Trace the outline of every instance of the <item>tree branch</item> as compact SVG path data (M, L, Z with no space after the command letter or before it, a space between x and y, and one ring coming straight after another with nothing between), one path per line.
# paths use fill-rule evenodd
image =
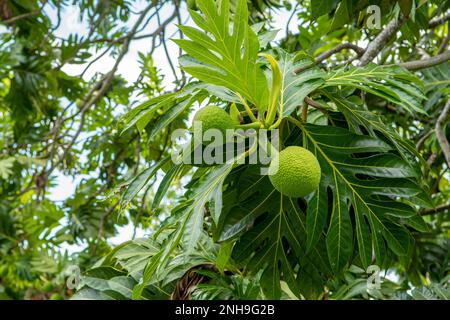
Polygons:
M448 30L447 33L447 34L443 41L442 42L439 48L438 53L439 54L443 53L446 50L450 40L450 32ZM447 30L450 28L450 24L448 22L447 25Z
M433 134L433 130L430 130L421 137L419 139L417 143L416 144L416 150L420 151L420 150L427 139Z
M436 214L450 209L450 204L445 204L432 209L428 209L421 212L420 214L423 216Z
M446 22L450 17L450 11L447 11L443 16L434 18L429 21L429 27L432 28L433 28Z
M13 24L18 21L24 19L38 15L39 15L45 6L47 2L48 1L44 1L44 2L39 9L13 17L9 19L0 22L7 25L9 24Z
M445 130L446 124L446 122L450 114L450 99L449 99L446 104L436 123L436 136L439 143L441 147L447 163L448 168L450 168L450 145L446 138Z
M324 113L327 113L327 110L324 108L323 108L321 104L308 97L305 97L304 100L305 103L319 110Z
M358 56L359 57L360 57L364 54L365 50L365 49L351 43L342 43L327 51L320 54L316 57L314 59L315 63L317 64L328 58L334 54L341 51L345 49L350 49L356 52ZM298 74L305 70L310 68L310 66L304 66L306 67L301 67L296 69L293 73Z
M334 54L345 49L350 49L356 52L358 56L361 56L365 53L365 49L351 43L342 43L331 49L330 50L320 54L315 58L315 62L318 63L328 58Z
M370 42L360 60L360 66L364 66L371 62L379 53L395 33L399 30L402 25L406 20L406 16L400 15L398 19L394 19L389 22L386 26L375 38L372 42Z
M439 64L444 63L450 59L450 51L446 51L433 57L428 58L419 60L411 61L406 62L398 64L400 66L405 68L409 70L417 70L431 67Z
M112 82L112 81L120 63L128 51L131 40L136 33L139 26L142 22L147 14L153 6L153 3L144 9L133 27L125 37L120 54L111 70L107 73L92 87L83 100L79 108L81 114L81 118L79 126L76 132L68 145L64 150L63 155L54 163L51 166L47 172L47 177L51 174L58 164L62 162L66 158L69 151L76 142L83 128L86 114L90 107L99 101L104 96Z

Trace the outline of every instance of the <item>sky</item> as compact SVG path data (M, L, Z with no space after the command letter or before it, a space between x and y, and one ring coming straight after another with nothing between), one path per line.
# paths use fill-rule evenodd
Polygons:
M138 61L138 52L147 53L150 49L150 44L148 39L141 40L135 40L131 42L129 51L124 58L119 66L117 74L121 75L125 79L130 83L134 82L138 77L140 73L140 67ZM63 38L67 38L71 34L85 35L88 31L86 23L81 21L79 12L76 6L70 6L61 14L64 18L60 26L56 31L56 35ZM54 181L55 185L49 192L49 199L55 201L63 201L73 195L77 185L84 177L79 175L74 179L57 171L54 173L55 179ZM160 70L160 74L164 75L163 85L167 88L173 87L174 78L167 59L162 47L156 49L153 55L155 67ZM84 79L88 80L98 72L104 73L108 72L115 61L113 57L107 55L93 64L90 68L84 75ZM285 10L277 10L275 13L273 27L280 30L276 40L283 38L286 29L286 25L291 13ZM131 239L134 227L131 225L119 228L117 236L108 240L111 244L115 245ZM62 70L68 74L73 76L77 76L82 73L86 65L73 64L64 66ZM178 64L177 59L179 52L178 48L172 41L167 41L168 50L175 67L178 72ZM183 1L181 12L183 24L194 25L190 19L184 2ZM173 39L178 37L177 28L174 22L168 25L166 35L174 35ZM161 14L162 21L171 15L173 9L169 5L162 7ZM148 1L135 1L134 11L140 11L147 5ZM289 30L293 32L297 32L297 18L295 15L291 20L289 26ZM46 11L50 18L56 21L56 11L52 8L47 8ZM159 26L155 23L150 23L143 33L150 33ZM76 246L67 246L67 251L76 251L80 248ZM145 230L137 230L137 237L145 236ZM136 20L136 16L132 16L134 17L127 22L130 28ZM289 1L295 4L294 0Z

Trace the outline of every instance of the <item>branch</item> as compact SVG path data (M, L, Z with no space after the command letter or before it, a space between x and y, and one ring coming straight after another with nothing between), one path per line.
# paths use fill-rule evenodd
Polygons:
M156 30L150 33L146 34L138 35L134 35L131 40L139 40L147 38L153 38L163 33L168 24L177 17L178 11L177 6L171 16L168 17L164 22L160 24ZM115 44L116 43L123 43L127 38L127 36L125 36L115 39L107 38L103 38L92 40L91 43L95 43L106 42Z
M447 119L450 114L450 99L449 99L446 104L436 123L436 135L445 157L447 164L447 165L450 169L450 145L446 138L445 130L446 124Z
M439 48L438 53L439 54L444 53L447 47L450 40L450 32L447 32L447 34L443 41L442 42ZM449 25L448 28L450 27Z
M433 130L430 130L421 137L420 138L416 144L416 150L420 151L420 150L427 139L433 134Z
M450 11L447 11L443 16L431 19L429 22L429 27L432 28L433 28L446 22L450 17Z
M411 61L406 62L398 64L400 66L405 68L409 70L417 70L427 68L443 63L447 62L450 58L450 51L446 51L433 57L428 58L419 60Z
M42 7L40 9L30 12L19 15L11 18L7 20L2 21L3 24L13 24L18 21L24 19L35 16L41 13Z
M120 63L128 51L131 40L136 33L139 26L142 22L147 14L153 6L151 3L147 8L145 8L129 33L127 34L123 43L121 51L112 69L107 73L92 87L83 100L79 108L81 114L81 118L79 126L71 141L65 149L62 156L54 163L51 166L47 172L47 177L51 174L58 164L62 162L66 158L69 151L76 142L83 128L86 114L90 107L99 101L104 96L112 82L112 81Z
M305 103L319 110L324 113L327 113L327 110L324 108L323 108L321 104L308 97L305 97L304 100Z
M318 63L328 58L334 54L345 49L350 49L356 52L358 56L362 56L365 52L365 49L351 43L342 43L326 52L322 53L315 58L315 62Z
M356 52L358 56L359 57L360 57L364 54L365 50L365 49L351 43L342 43L327 51L320 54L316 57L314 59L315 63L317 64L328 58L334 54L341 51L345 49L350 49ZM312 66L307 66L298 68L293 73L298 74L305 70L310 68Z
M360 60L360 66L364 66L371 62L379 53L395 33L399 30L402 25L406 20L406 16L400 15L398 19L394 19L389 22L384 29L384 30L379 33L372 42L370 42Z
M94 241L93 245L92 246L92 250L91 255L94 256L96 252L97 246L100 241L103 237L105 225L107 218L112 214L119 203L119 199L113 203L113 205L109 207L107 211L103 214L100 220L98 232L97 237Z
M436 214L440 212L446 211L450 209L450 204L445 204L432 209L428 209L421 212L421 216L431 215Z
M293 17L296 13L296 11L299 5L299 3L296 3L295 7L294 7L292 12L287 21L286 26L285 32L286 34L286 38L288 38L289 34L289 27L290 23L293 18Z

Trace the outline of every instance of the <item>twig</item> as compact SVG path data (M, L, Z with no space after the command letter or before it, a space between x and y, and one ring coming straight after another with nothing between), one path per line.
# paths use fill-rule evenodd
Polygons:
M399 66L403 67L409 70L417 70L426 68L434 66L445 62L449 60L450 58L450 51L446 51L442 53L430 58L400 63Z
M304 101L301 111L301 120L306 123L307 122L308 108L308 104L305 102Z
M35 16L41 13L47 2L48 1L44 1L44 2L39 9L26 13L22 14L0 22L4 24L12 24L20 20Z
M93 86L84 99L79 108L81 114L81 118L79 126L75 134L69 144L65 149L63 154L50 168L47 172L47 176L49 176L59 163L60 163L66 158L69 151L75 143L81 133L85 120L85 116L89 108L104 96L108 89L112 81L120 63L128 51L131 40L135 34L137 29L147 14L153 6L151 3L147 8L143 10L140 16L129 33L126 35L126 39L122 45L122 49L112 69Z
M315 62L318 63L328 58L334 54L345 49L350 49L356 52L359 57L363 55L365 53L365 49L351 43L342 43L326 52L322 53L315 58Z
M92 256L95 256L96 251L98 243L99 243L103 236L105 224L108 217L112 214L119 203L119 200L116 200L113 205L109 207L107 211L103 214L100 220L98 232L97 237L92 247Z
M450 11L447 11L443 16L434 18L429 21L429 27L432 28L433 28L446 22L450 17Z
M438 53L439 54L443 53L446 50L450 40L450 32L449 27L450 29L450 25L448 22L447 25L447 34L443 41L442 42L439 48Z
M436 129L435 127L436 135L437 139L442 149L445 158L447 163L448 168L450 168L450 145L446 138L445 130L446 124L446 122L450 113L450 99L449 99L446 104L436 123Z
M429 131L420 138L416 145L416 150L418 150L419 151L422 147L428 137L430 137L434 131L432 130Z
M317 64L328 58L334 54L342 50L346 49L350 49L354 50L357 54L358 58L359 57L364 54L365 49L351 43L342 43L333 48L326 52L320 54L316 57L314 59L315 63ZM307 65L297 68L294 72L295 74L299 74L307 69L311 68L311 65Z
M289 26L292 19L295 14L297 9L299 5L299 3L296 3L295 7L294 7L292 12L287 21L286 26L285 32L286 34L286 39L289 35Z
M136 35L131 38L131 40L139 40L147 38L154 38L162 33L165 29L169 23L177 17L177 11L178 11L175 7L175 9L171 16L164 21L163 23L159 25L157 29L150 33L141 35ZM93 43L105 42L114 43L123 43L127 38L127 36L125 36L115 39L106 38L102 38L91 41Z
M421 212L420 214L423 216L437 214L437 213L445 211L450 209L450 204L445 204L432 209L428 209Z
M304 100L305 103L317 109L326 114L328 113L326 109L322 107L323 106L319 103L308 97L305 97Z
M400 15L398 19L395 18L389 22L386 26L375 38L372 42L370 42L360 60L360 66L364 66L371 62L379 53L382 49L395 33L399 30L402 25L406 20L406 16Z

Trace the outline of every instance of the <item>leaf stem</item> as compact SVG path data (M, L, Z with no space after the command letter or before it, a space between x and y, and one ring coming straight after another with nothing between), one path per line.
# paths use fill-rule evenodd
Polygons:
M263 124L261 122L257 121L258 122L247 123L249 124L243 124L235 126L235 128L242 129L259 129L263 127Z
M253 113L251 109L248 105L244 98L238 93L235 94L238 96L242 103L248 115L252 121L253 122L259 122Z
M260 53L259 55L266 58L269 62L271 66L272 74L272 84L271 89L269 95L269 102L266 121L265 122L266 126L269 127L273 124L277 113L278 105L278 101L280 94L282 86L282 77L281 72L279 66L277 62L270 54Z
M303 104L301 116L302 121L306 122L307 121L308 105L306 102Z
M301 122L291 116L290 116L286 118L288 119L287 120L295 125L300 128L302 128L302 126Z

